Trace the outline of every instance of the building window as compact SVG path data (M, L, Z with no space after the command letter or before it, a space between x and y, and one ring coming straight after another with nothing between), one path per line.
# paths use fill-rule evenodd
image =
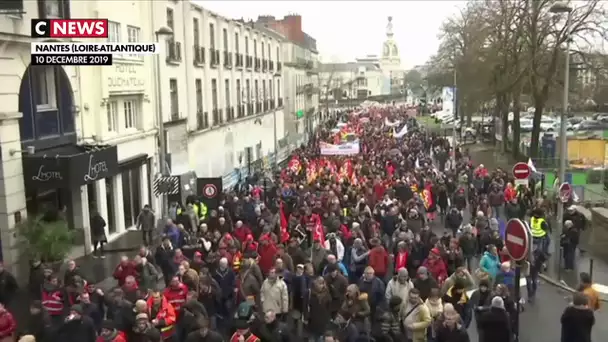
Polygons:
M167 8L166 11L166 22L167 26L173 30L174 28L174 14L173 9L169 8Z
M225 51L228 51L228 34L227 29L224 28L223 31L223 46Z
M170 79L170 96L171 116L171 120L175 120L179 119L179 107L178 88L177 79Z
M196 79L195 82L196 102L197 108L197 112L203 112L203 97L202 80L200 79Z
M140 41L140 35L141 31L140 28L132 26L127 26L128 40L129 43L135 43ZM130 57L143 59L143 55L129 55Z
M124 215L124 224L127 229L137 224L136 223L137 217L142 207L141 200L140 166L132 169L126 170L121 173L122 182Z
M280 62L280 48L281 47L277 46L276 51L276 61L279 62Z
M246 101L249 103L251 103L251 92L250 81L248 78L246 81L246 86L245 84L246 90Z
M230 107L231 102L230 95L230 83L229 79L225 79L225 104L227 108Z
M257 41L255 38L253 41L254 57L257 57Z
M44 0L44 18L65 18L69 17L65 7L67 1L59 0Z
M245 37L245 54L248 55L249 53L249 38L247 37Z
M268 81L269 91L269 97L270 99L274 99L274 95L273 90L272 80L270 80Z
M51 67L38 66L32 68L32 74L35 90L33 93L36 106L38 111L50 110L54 110L57 108L56 81L56 77L55 68Z
M123 105L124 107L124 112L125 128L128 129L132 129L137 128L138 110L137 101L133 100L127 100L129 101L124 101Z
M120 42L120 38L121 34L120 29L121 31L120 23L109 21L108 22L108 42Z
M235 47L235 51L237 54L240 53L239 40L239 34L237 33L236 32L234 37L235 41L234 43Z
M267 47L268 55L268 59L271 59L271 45L269 42Z
M199 26L199 22L198 18L193 18L193 37L195 47L200 45L200 37Z
M209 26L209 33L210 47L211 49L215 49L215 28L213 23L210 23Z
M264 80L262 80L262 100L266 100L267 99L266 88L266 81Z
M218 104L217 81L216 79L212 79L212 102L213 108L215 111L218 107Z
M281 83L280 79L277 79L277 86L276 84L277 96L279 98L281 98Z
M259 103L259 94L260 96L258 85L258 80L255 80L254 83L254 91L255 99L256 103Z
M118 128L118 102L116 101L109 101L106 106L107 112L107 127L109 132L117 132Z
M237 103L239 106L242 102L241 86L241 82L240 79L237 79L236 82L236 89Z
M264 59L265 57L264 42L261 42L261 58Z

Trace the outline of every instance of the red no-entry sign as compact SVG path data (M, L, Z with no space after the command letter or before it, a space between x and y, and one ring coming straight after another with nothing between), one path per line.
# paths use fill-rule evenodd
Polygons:
M526 163L520 162L514 165L512 170L514 178L520 180L528 179L531 173L529 166Z
M507 222L505 232L505 247L510 257L515 261L520 261L525 260L528 256L531 240L531 236L528 228L520 219L512 219Z

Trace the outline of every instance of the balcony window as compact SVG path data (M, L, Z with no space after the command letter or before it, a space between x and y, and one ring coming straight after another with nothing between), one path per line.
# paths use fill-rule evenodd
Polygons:
M59 0L45 0L42 11L45 11L41 17L46 18L69 18L69 1Z
M170 96L171 120L177 120L179 117L179 105L178 90L177 79L170 79Z
M53 110L57 110L56 81L55 68L49 67L36 67L32 69L32 76L35 89L34 94L34 100L38 111Z
M167 26L173 30L174 28L174 14L173 9L169 8L167 8L166 11L166 22Z
M128 100L123 102L124 116L124 125L125 129L136 129L137 127L138 109L138 105L135 100Z
M141 32L140 28L132 26L127 26L128 40L129 43L136 43L140 41L140 38ZM143 59L143 55L129 55L129 57Z
M109 132L117 132L118 128L118 102L116 101L109 101L106 106L107 116L107 127Z

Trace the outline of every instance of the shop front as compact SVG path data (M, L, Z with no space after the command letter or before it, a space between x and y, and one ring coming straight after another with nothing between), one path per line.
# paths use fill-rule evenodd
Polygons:
M99 210L96 205L95 197L90 198L88 187L112 178L120 173L116 146L102 145L75 145L71 144L42 151L32 155L23 155L23 168L26 198L26 204L28 215L38 215L50 210L58 210L64 213L70 228L81 231L79 242L85 246L85 251L91 250L90 210Z

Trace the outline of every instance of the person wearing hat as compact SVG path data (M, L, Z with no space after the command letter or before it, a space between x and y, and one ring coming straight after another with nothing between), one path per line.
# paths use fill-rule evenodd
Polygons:
M243 319L236 319L235 324L236 331L230 338L229 342L261 342L260 338L251 332L250 327L250 323Z
M452 304L460 316L463 322L464 327L468 328L472 318L472 310L469 298L466 292L465 285L462 281L457 280L451 288L449 288L442 298L444 304L448 303Z
M492 298L489 309L485 311L476 319L479 332L479 342L508 342L512 341L513 333L509 316L505 309L504 300L499 296Z
M427 259L423 262L422 266L426 267L430 273L436 280L438 284L442 284L447 278L447 268L445 262L441 256L441 252L439 248L433 247L430 252Z
M161 342L161 334L159 330L153 326L149 320L148 314L144 313L140 313L135 316L135 322L132 328L132 330L128 335L128 342Z
M95 326L91 318L83 314L83 309L81 305L77 304L70 307L70 314L66 317L63 325L57 330L57 341L68 342L95 342L97 338L97 334Z
M97 338L96 342L127 342L127 337L125 333L117 330L113 321L109 320L104 320L101 329L100 334Z

